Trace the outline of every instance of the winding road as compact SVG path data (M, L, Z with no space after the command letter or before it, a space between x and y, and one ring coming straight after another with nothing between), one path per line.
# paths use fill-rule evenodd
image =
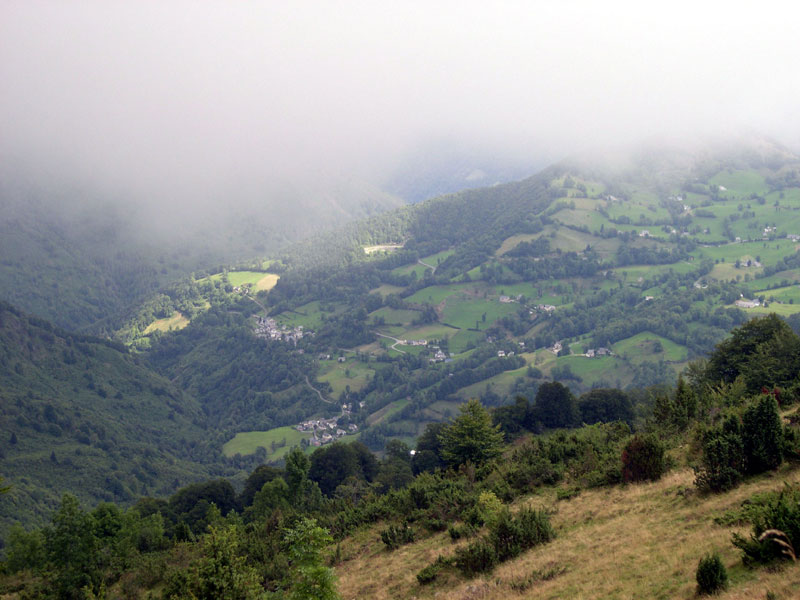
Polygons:
M387 335L377 332L373 332L378 336L394 340L394 343L391 348L401 354L405 354L406 352L396 348L397 344L403 343L403 340Z
M311 383L307 375L305 377L306 384L313 390L314 390L322 401L327 403L334 404L334 402L330 400L325 399L325 398L321 391L314 387Z
M418 263L422 265L431 269L432 269L432 271L435 275L436 268L437 267L424 262L420 259L418 259Z

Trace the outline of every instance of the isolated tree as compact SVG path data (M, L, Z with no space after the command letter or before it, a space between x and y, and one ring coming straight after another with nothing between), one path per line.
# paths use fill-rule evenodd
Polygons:
M755 354L760 345L770 341L783 332L791 332L791 328L774 313L764 317L753 319L740 327L733 330L730 337L718 345L708 361L705 375L708 382L713 384L722 381L729 383L733 382L742 371L751 356Z
M776 468L782 463L782 456L783 429L776 400L772 394L768 393L764 395L754 404L747 408L743 416L742 438L746 464L746 469L749 474L755 474Z
M653 435L638 435L633 437L623 450L622 457L622 474L624 482L654 481L660 479L666 468L665 455L665 449L662 443Z
M625 393L620 390L611 388L599 388L586 393L581 396L578 402L581 421L586 424L592 424L600 422L608 423L615 421L622 421L630 424L633 420L634 415L631 401Z
M412 460L412 469L415 475L425 471L433 471L438 468L442 468L446 465L441 453L441 442L439 437L441 433L448 425L444 423L428 423L422 434L417 440L416 452Z
M285 530L284 542L290 562L290 571L287 578L290 584L287 596L288 600L336 600L340 598L336 590L333 570L323 564L322 552L333 540L325 529L319 527L313 519L301 518L292 529Z
M70 494L64 494L60 508L53 517L51 527L46 530L46 547L49 563L53 566L56 576L54 581L56 590L61 598L81 598L81 591L85 586L97 593L101 579L98 541L94 534L94 522L90 515L80 508L77 498Z
M439 436L442 448L442 456L448 465L456 466L469 462L479 465L500 455L503 442L503 435L498 426L493 426L491 418L487 411L477 399L471 399L460 407L461 414L448 426L443 429Z
M576 401L569 388L558 382L550 382L541 384L536 395L532 415L534 420L540 422L546 427L550 428L571 427L575 425L578 419L578 411Z

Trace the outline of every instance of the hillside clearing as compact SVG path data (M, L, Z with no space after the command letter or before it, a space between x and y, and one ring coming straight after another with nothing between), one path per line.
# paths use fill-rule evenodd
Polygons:
M392 552L386 552L378 534L379 527L360 532L340 544L344 562L337 568L339 590L345 600L368 598L379 600L415 598L504 600L517 597L555 599L695 598L695 570L700 556L716 549L730 572L731 588L716 598L727 600L764 597L768 589L781 598L794 598L800 586L800 564L788 565L777 571L743 568L738 551L731 545L732 532L747 533L748 528L717 526L712 519L725 511L735 509L755 493L778 490L787 482L800 482L800 471L787 468L752 480L724 495L700 496L694 491L692 470L686 469L672 472L659 482L587 490L568 501L557 501L554 489L544 489L524 502L553 512L552 520L558 538L496 568L491 574L469 580L447 573L428 587L417 583L415 574L442 554L449 557L455 548L446 533L436 534ZM527 585L523 595L514 590Z
M189 325L190 320L176 310L170 317L159 319L150 324L143 332L144 335L148 335L156 331L166 332L175 330L179 330Z

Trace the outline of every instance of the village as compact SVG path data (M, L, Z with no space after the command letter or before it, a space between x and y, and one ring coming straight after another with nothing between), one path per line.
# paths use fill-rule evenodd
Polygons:
M258 316L255 332L256 337L288 343L292 343L296 346L299 340L302 340L304 336L313 336L315 332L309 331L305 331L303 326L297 326L293 328L278 324L275 319L268 317Z
M309 443L312 447L318 447L332 442L346 435L352 434L358 432L358 426L352 423L345 426L339 424L340 419L351 414L351 405L347 404L342 404L342 413L339 417L315 419L308 420L295 425L295 429L302 432L312 432L312 437Z

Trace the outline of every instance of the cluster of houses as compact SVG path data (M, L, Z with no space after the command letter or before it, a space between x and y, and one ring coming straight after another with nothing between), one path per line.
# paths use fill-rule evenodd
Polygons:
M605 356L610 356L614 354L610 349L604 347L600 347L596 349L588 349L585 354L585 356L591 358Z
M255 335L260 338L289 343L293 343L294 345L306 335L313 335L313 332L308 331L304 331L303 326L297 326L293 328L278 324L274 319L269 317L259 316L256 323Z
M434 363L447 361L449 358L445 352L440 349L436 349L434 354L429 360L430 363Z
M758 299L752 300L740 299L735 301L735 306L742 308L755 308L760 306L760 302Z
M355 424L350 424L346 426L340 426L339 423L340 416L326 419L314 419L305 421L296 425L295 429L302 432L312 432L312 437L309 442L311 446L318 447L332 442L346 435L354 433L358 431L358 426ZM342 416L350 414L350 406L346 404L342 406Z
M537 305L536 305L535 309L542 312L552 312L556 310L556 306L552 305L543 304L539 304ZM533 314L533 311L531 311L531 314Z

